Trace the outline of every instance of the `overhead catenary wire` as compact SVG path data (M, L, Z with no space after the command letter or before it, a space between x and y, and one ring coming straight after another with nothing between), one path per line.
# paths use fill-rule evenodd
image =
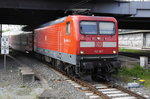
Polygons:
M82 0L82 1L75 3L72 5L67 9L66 10L64 13L66 14L67 13L70 11L73 13L71 14L77 15L75 14L86 15L91 15L92 13L91 14L91 9L84 9L86 8L82 9L84 8L76 8L80 6L81 7L81 5L83 5L93 0Z
M89 2L93 0L83 0L81 1L76 3L70 6L70 9L80 6Z

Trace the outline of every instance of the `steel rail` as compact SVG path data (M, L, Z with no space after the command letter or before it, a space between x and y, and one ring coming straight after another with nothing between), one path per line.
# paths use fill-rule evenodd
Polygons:
M107 96L108 95L101 93L103 92L98 91L98 89L94 86L92 86L94 85L80 79L76 78L75 77L70 75L63 71L57 68L56 68L45 62L44 62L48 67L60 73L64 76L72 80L73 81L74 81L80 85L84 86L82 87L87 87L88 88L87 91L91 91L95 94L99 96L101 97L99 98L106 99L111 99L111 97ZM109 88L115 88L126 93L127 93L132 96L136 97L138 99L148 99L142 96L127 89L119 85L118 85L111 83L107 82L105 83L100 83L105 85ZM25 65L23 64L18 60L12 56L11 55L7 55L18 63L22 65Z
M138 99L148 99L140 95L129 90L119 85L115 85L115 89L116 88L124 92L130 94L128 95L134 96Z
M98 89L96 88L91 84L85 81L81 80L69 75L65 72L59 69L52 66L49 66L52 68L56 71L60 72L62 74L66 77L72 80L73 81L74 81L79 84L83 86L83 87L87 87L89 92L90 91L91 91L95 94L99 96L103 99L113 99L111 97L107 96L108 95L101 93L103 92L98 91ZM119 90L129 94L131 96L133 96L137 98L138 99L148 99L138 94L131 91L126 88L122 87L122 86L107 82L105 83L103 84L105 85L109 88L115 88Z
M65 72L59 69L55 68L53 66L50 68L52 68L56 71L60 72L62 74L66 77L72 80L73 81L74 81L79 84L83 86L83 87L87 87L89 89L86 91L91 91L95 94L99 96L103 99L111 99L111 98L99 91L93 86L91 85L93 84L90 84L82 80L81 80L69 75Z

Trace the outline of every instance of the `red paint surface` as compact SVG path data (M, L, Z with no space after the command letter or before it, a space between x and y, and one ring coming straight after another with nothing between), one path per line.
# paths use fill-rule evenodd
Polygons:
M118 54L118 27L117 22L114 18L110 17L96 17L86 16L74 15L72 16L68 16L66 20L62 23L54 24L56 25L49 26L42 28L37 29L35 30L34 45L35 46L38 48L43 48L45 49L57 51L70 54L79 55L81 50L84 51L84 54L112 54L113 50L117 51ZM82 35L80 34L79 25L80 21L84 21L82 20L99 21L107 21L114 22L116 26L116 34L114 35ZM97 42L99 43L95 44L100 47L93 47L95 48L88 47L86 48L80 48L80 41ZM99 42L117 42L117 47L113 48L107 48L101 47ZM69 22L70 22L71 26L71 33L68 35L66 35L66 23ZM101 39L102 40L97 40L97 37L100 37Z

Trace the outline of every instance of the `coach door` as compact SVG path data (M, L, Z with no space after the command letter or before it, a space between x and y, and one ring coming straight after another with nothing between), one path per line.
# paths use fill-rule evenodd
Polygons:
M71 30L70 29L71 25L70 27L70 22L67 22L66 25L66 33L64 39L64 46L65 44L64 49L65 53L69 53L70 44L71 40L70 41L71 35Z
M62 26L61 24L58 28L58 48L59 54L58 56L61 60L62 54L61 56L62 48Z

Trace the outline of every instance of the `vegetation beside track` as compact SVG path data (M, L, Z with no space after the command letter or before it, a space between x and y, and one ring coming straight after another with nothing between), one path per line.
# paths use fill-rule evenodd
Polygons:
M150 89L150 70L146 69L143 68L138 65L135 65L135 66L131 68L123 67L121 68L118 74L118 76L124 80L126 82L132 82L133 80L132 79L136 77L136 78L145 80L145 82L144 86ZM138 83L138 80L137 81Z
M144 54L150 53L150 50L146 50L136 49L131 49L119 48L119 52L124 52L137 53L146 53Z

